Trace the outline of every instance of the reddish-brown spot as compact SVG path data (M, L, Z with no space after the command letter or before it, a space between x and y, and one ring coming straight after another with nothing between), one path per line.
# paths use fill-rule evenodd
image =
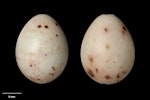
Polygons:
M122 33L124 36L125 34L126 28L124 27L126 26L122 26L122 30L123 28Z
M30 67L34 67L35 65L35 68L38 64L39 63L35 64L37 63L32 63L28 66Z
M106 33L108 31L109 30L105 27L104 29Z
M40 28L43 26L39 25L36 27Z
M55 71L56 70L54 66L52 66L53 71Z
M122 74L126 74L126 71L123 71Z
M120 78L120 73L118 73L116 77L119 78Z
M91 77L94 77L95 76L93 72L92 72L89 68L88 73Z
M38 78L37 80L39 81L41 79Z
M54 76L54 73L49 73L50 76Z
M30 67L32 67L32 64L30 64Z
M98 69L97 68L95 69L98 74Z
M56 21L55 25L58 26L59 25Z
M90 56L88 57L90 62L93 62L93 57Z
M111 47L107 44L105 45L106 49L109 49Z
M126 31L126 27L124 26L122 27L124 31Z
M58 34L56 34L56 37L58 37Z
M48 28L48 25L43 26L46 28Z
M54 76L54 73L50 74L53 76Z
M107 75L106 74L105 79L111 79L111 76Z

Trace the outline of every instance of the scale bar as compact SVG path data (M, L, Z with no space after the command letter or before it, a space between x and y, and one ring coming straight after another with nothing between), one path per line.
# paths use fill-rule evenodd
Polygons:
M8 95L8 98L16 98L16 96L12 96Z
M2 94L22 94L22 92L2 92Z

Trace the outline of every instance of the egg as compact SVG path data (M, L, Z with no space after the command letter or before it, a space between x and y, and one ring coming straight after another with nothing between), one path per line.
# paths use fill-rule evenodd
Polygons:
M135 58L135 49L133 40L129 31L125 25L121 20L120 18L113 14L102 14L97 17L91 24L87 30L83 38L80 51L80 56L82 65L84 70L89 77L94 81L100 84L104 84L107 85L115 84L121 81L126 78L131 71L133 67Z
M68 45L66 37L62 29L56 20L49 15L45 14L38 14L34 16L25 24L20 33L17 40L16 45L15 53L17 65L18 65L19 69L24 76L31 81L38 84L45 84L51 82L60 76L61 74L64 70L68 60Z

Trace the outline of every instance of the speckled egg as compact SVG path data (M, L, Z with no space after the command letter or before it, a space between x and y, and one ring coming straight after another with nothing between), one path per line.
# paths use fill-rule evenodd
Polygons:
M67 63L68 57L68 45L66 37L63 31L57 21L50 16L46 14L40 14L36 15L29 20L22 29L17 40L16 44L16 48L15 52L17 64L20 70L25 77L31 81L40 84L45 84L51 82L60 76L63 71L64 70Z
M135 50L133 40L129 31L125 25L118 17L113 14L102 14L95 19L89 27L84 36L81 46L81 53L80 51L81 61L84 69L88 76L92 79L98 83L103 84L114 84L119 82L125 78L127 77L133 67L135 58Z

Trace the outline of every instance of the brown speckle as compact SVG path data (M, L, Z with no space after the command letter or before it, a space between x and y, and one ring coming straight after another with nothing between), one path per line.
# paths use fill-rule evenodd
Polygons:
M126 74L126 71L123 71L122 74Z
M126 28L124 27L126 26L122 26L122 30L123 28L122 33L124 36L125 34Z
M56 21L55 25L58 26L59 25Z
M53 71L55 71L56 70L54 66L52 66Z
M93 57L89 56L89 61L92 62L93 62Z
M109 30L105 27L104 30L106 32Z
M50 74L53 76L54 76L54 73Z
M48 25L43 26L46 28L48 28Z
M95 76L93 72L92 72L89 68L88 73L91 77L94 77Z
M126 31L126 27L124 26L122 27L124 31Z
M28 66L31 67L35 67L39 64L33 63L32 63Z
M109 49L111 47L107 44L105 45L106 49Z
M111 76L107 75L106 74L105 79L111 79Z
M47 56L47 53L45 53L44 56Z
M41 79L38 78L37 80L39 81Z
M108 60L106 60L106 63L108 63Z
M120 66L121 69L124 67Z
M50 76L54 76L54 73L49 73Z
M56 34L56 37L58 37L58 34Z
M37 28L41 28L43 26L39 25L38 24Z
M120 73L118 73L116 77L119 78L120 78Z
M113 63L116 63L114 60Z
M30 64L30 67L32 67L32 64Z
M98 74L98 69L97 68L95 69Z

